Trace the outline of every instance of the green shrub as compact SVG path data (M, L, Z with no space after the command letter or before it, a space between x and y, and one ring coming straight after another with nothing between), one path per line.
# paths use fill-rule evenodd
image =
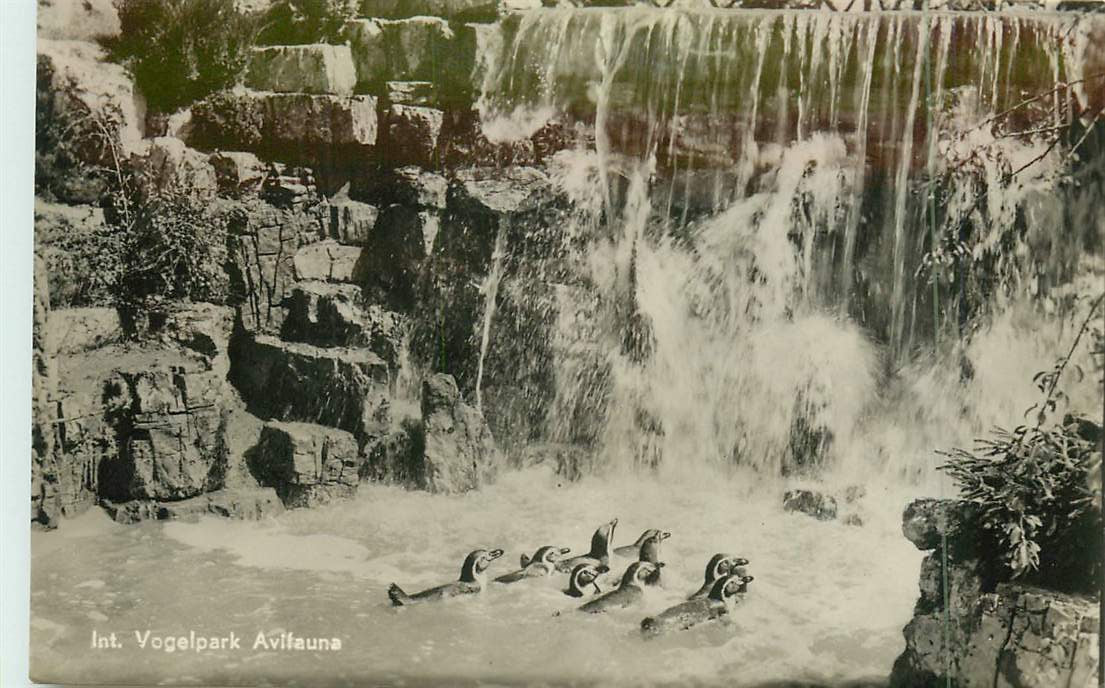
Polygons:
M1101 338L1096 329L1090 331L1090 323L1103 298L1097 298L1069 353L1051 370L1038 374L1035 379L1044 396L1043 402L1029 409L1026 415L1035 412L1036 425L1023 425L1012 431L996 430L991 438L978 440L976 450L956 449L945 454L950 460L939 468L955 480L963 498L980 505L978 537L982 553L996 560L999 578L1022 579L1055 588L1094 593L1100 586L1103 559L1101 495L1102 429L1100 420L1068 413L1061 422L1049 422L1049 414L1057 409L1056 400L1063 396L1058 385L1082 336L1089 330L1096 347Z
M277 0L266 12L257 37L258 43L266 45L288 45L318 43L342 43L344 25L357 14L356 3L349 0Z
M234 0L123 0L119 10L122 31L119 36L106 42L113 59L129 65L138 87L154 111L169 112L200 99L211 93L233 86L246 68L255 35L255 20L237 10Z

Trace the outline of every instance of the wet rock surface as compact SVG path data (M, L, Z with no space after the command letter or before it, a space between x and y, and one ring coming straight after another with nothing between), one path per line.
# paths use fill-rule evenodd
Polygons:
M253 49L245 82L249 87L261 91L320 94L351 95L357 80L351 51L347 45L310 44L312 45L274 46Z
M135 523L151 520L176 520L193 521L203 516L215 516L243 520L257 520L276 515L284 511L284 507L274 488L226 488L209 492L190 498L174 501L136 500L116 503L106 499L102 504L109 516L119 523Z
M350 432L307 423L268 422L263 428L259 443L250 459L253 471L262 484L274 487L287 507L309 507L354 494L359 479L360 463L358 442Z
M910 686L1002 686L1032 688L1061 685L1090 688L1098 683L1100 609L1097 600L1013 582L992 584L992 573L971 553L972 547L961 541L973 539L971 521L977 514L975 506L961 501L928 499L914 501L903 514L903 533L920 549L933 551L921 562L920 595L912 619L904 630L906 648L894 664L890 685L896 688Z
M799 512L820 520L825 521L837 519L838 505L835 497L811 490L790 490L784 495L783 506L785 511Z
M424 439L424 488L434 492L456 493L477 488L494 478L499 466L499 457L494 440L481 412L461 399L455 381L450 375L437 374L423 382L421 408Z

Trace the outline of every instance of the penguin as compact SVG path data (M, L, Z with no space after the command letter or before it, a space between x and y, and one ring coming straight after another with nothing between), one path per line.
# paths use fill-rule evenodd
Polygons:
M599 527L593 534L588 554L561 560L555 565L558 572L571 572L578 564L589 563L596 565L609 566L611 553L611 544L615 527L619 520L615 518L609 522Z
M624 574L617 589L602 595L579 607L580 611L591 613L601 613L611 609L628 607L640 601L645 593L644 587L654 585L658 582L662 565L639 561L633 563Z
M522 568L511 573L505 574L494 579L495 582L504 583L511 583L523 580L527 578L550 575L554 572L556 563L560 557L569 553L570 548L558 548L554 546L543 546L537 550L532 558L522 554Z
M649 638L668 631L688 629L700 623L719 618L730 613L747 591L748 584L753 580L753 576L730 574L716 581L707 597L691 599L670 608L655 617L648 617L641 621L641 631Z
M651 537L660 532L656 529L649 529L644 531L634 543L630 545L625 545L615 548L614 553L622 557L631 558L636 558L639 554L641 546Z
M749 565L749 560L724 553L717 553L711 559L706 567L703 586L697 591L688 597L688 599L697 599L707 597L716 581L732 573L744 576L746 571L743 567Z
M659 554L659 550L661 542L670 537L671 533L660 531L652 531L651 535L643 541L639 548L638 555L638 560L653 563L660 563Z
M589 594L587 587L592 586L596 594L601 594L602 591L597 582L599 576L609 571L608 566L583 563L578 565L572 570L569 580L569 588L563 591L566 595L579 598Z
M410 595L403 591L397 584L393 583L388 587L388 596L393 606L403 606L428 601L432 601L467 594L477 593L481 591L486 580L485 572L492 562L503 555L503 549L486 550L480 548L470 553L463 563L459 580Z

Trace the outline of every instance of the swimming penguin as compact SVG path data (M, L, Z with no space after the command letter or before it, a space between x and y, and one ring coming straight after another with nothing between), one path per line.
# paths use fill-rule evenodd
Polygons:
M708 596L716 581L730 574L745 575L746 571L743 567L749 565L749 560L724 553L717 553L711 559L706 567L703 586L697 591L688 597L688 599L704 598Z
M532 577L547 576L554 572L556 563L560 557L570 552L570 548L558 548L554 546L543 546L537 550L532 558L522 554L522 568L511 573L505 574L494 579L495 582L504 583L512 583Z
M718 618L731 612L747 590L748 583L753 580L753 576L730 574L716 581L707 597L691 599L668 609L654 617L647 617L641 623L641 630L647 636L654 636L664 632L676 630L686 630L700 623Z
M602 591L597 582L600 575L608 572L609 568L603 565L596 565L584 563L578 565L572 570L569 580L569 588L563 592L571 597L582 597L590 593L587 587L592 587L596 594L601 594Z
M660 531L653 531L652 535L645 539L640 546L638 553L638 560L653 563L660 563L659 552L662 541L670 537L671 533Z
M571 572L578 564L589 563L596 565L609 566L611 553L611 544L615 527L619 520L615 518L600 527L593 534L589 553L557 562L556 569L561 572Z
M614 553L620 556L630 558L637 558L639 554L641 546L650 538L660 531L656 529L648 529L643 532L633 544L620 546L614 549Z
M460 595L480 592L486 580L485 572L492 562L503 555L503 549L486 550L480 549L472 552L467 556L463 564L459 579L457 581L409 595L393 582L389 587L388 596L394 606L403 606L421 602L437 600Z
M664 565L639 561L632 563L623 576L617 589L600 596L580 607L580 611L591 613L601 613L611 609L624 608L639 602L645 593L644 587L654 585L659 581L660 568Z

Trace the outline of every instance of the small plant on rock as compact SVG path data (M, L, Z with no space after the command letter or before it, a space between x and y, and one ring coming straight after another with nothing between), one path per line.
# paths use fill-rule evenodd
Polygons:
M1068 354L1052 369L1035 376L1044 400L1027 412L1035 414L1035 425L1025 424L1011 431L997 429L991 438L979 440L975 450L956 449L945 454L950 460L940 467L958 484L962 498L980 504L981 549L998 557L1007 577L1045 584L1049 587L1089 592L1098 590L1102 573L1102 528L1101 495L1102 431L1100 421L1078 414L1067 414L1058 423L1049 418L1062 394L1058 386L1080 341L1088 331L1095 343L1101 340L1096 328L1091 326L1104 297L1097 297Z
M265 45L286 45L320 43L342 43L345 23L357 15L357 3L350 0L276 0L265 13L258 35L258 43Z

